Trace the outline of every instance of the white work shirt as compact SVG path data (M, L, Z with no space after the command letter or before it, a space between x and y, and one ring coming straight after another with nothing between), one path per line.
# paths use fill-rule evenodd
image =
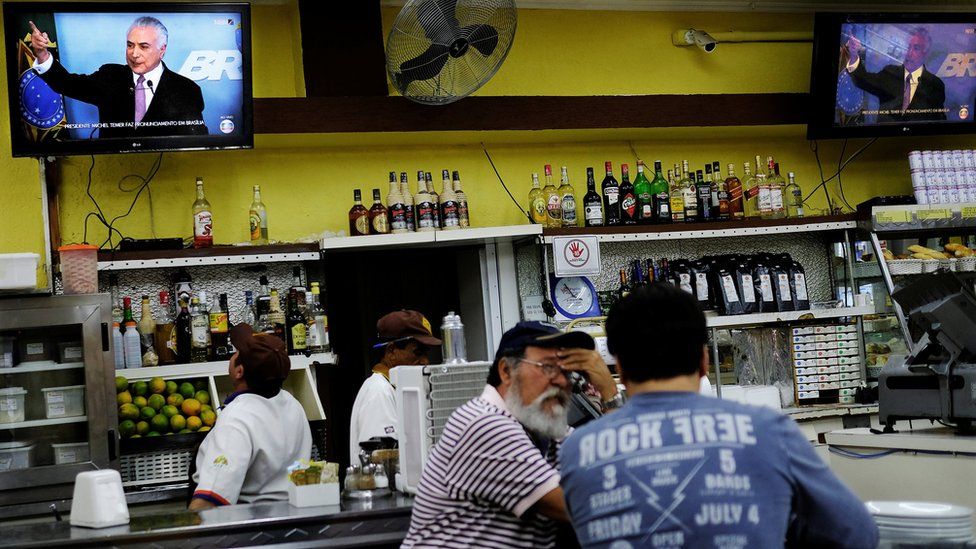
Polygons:
M301 404L285 390L281 390L275 397L268 399L253 393L237 393L222 410L214 427L201 444L196 458L196 471L193 478L197 485L193 497L204 499L218 505L288 500L287 468L298 459L310 459L311 447L311 434L307 417Z
M146 102L146 109L148 110L153 98L164 69L164 65L161 61L156 67L144 74L145 80L143 84ZM31 67L39 74L44 74L52 67L54 60L53 55L49 55L48 59L44 62L40 63L35 59ZM132 90L133 94L138 87L137 82L140 75L132 72L133 85Z
M360 442L366 441L375 436L397 438L396 431L397 414L395 400L395 389L383 374L374 372L362 385L355 400L352 410L350 428L350 464L359 464Z

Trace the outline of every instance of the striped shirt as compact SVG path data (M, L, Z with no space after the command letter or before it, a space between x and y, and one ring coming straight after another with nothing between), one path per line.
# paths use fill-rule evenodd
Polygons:
M558 441L549 443L545 455L521 425L508 411L502 398L494 387L488 385L481 396L473 399L455 410L447 421L443 434L431 451L425 465L413 507L410 528L402 547L447 547L538 548L553 547L555 543L555 522L528 509L559 485L560 476L557 470Z

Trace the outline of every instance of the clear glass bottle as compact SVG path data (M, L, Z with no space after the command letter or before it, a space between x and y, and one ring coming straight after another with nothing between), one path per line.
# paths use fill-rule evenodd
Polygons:
M245 302L239 311L236 320L233 324L245 324L249 325L256 330L256 320L253 299L253 293L250 289L245 292Z
M540 185L538 173L532 173L532 186L529 193L529 213L533 223L547 226L548 222L547 210L547 202Z
M704 178L702 170L696 170L696 189L697 193L699 221L711 221L711 182Z
M156 325L156 321L153 316L150 304L150 299L148 295L141 296L141 316L138 325L139 332L141 336L141 341L143 366L154 366L158 365L158 357L154 348L154 338Z
M249 219L250 237L251 243L256 245L267 244L269 240L267 210L262 200L259 185L253 185L253 198L249 210Z
M209 315L201 305L198 297L191 298L190 315L190 327L191 331L190 350L190 362L207 362L209 354L209 342L210 338L209 329Z
M768 180L768 184L770 191L770 210L769 217L773 219L778 219L785 218L787 214L785 201L786 197L785 189L787 184L779 172L779 164L774 162L773 165L773 176Z
M458 170L454 170L452 174L453 186L458 205L459 226L462 228L470 228L470 217L469 206L467 197L462 188Z
M158 363L163 365L176 363L176 335L174 318L170 312L169 293L166 291L161 291L159 295L160 305L160 313L157 319L154 331L154 344L155 352L158 358Z
M772 210L772 198L769 185L768 176L762 168L762 163L761 158L758 154L755 158L756 160L756 186L758 189L757 204L759 217L764 218L770 218Z
M684 211L684 222L697 222L699 217L697 193L697 188L695 176L690 170L688 160L682 160L682 167L683 177L678 183L681 189L681 193Z
M545 185L542 190L544 200L546 201L546 226L550 228L558 228L562 227L562 207L560 194L553 181L551 165L545 164L544 171L546 180Z
M194 233L193 248L200 248L211 247L213 244L213 219L211 206L204 193L203 181L203 177L196 177L196 199L192 206Z
M743 166L743 178L744 182L743 187L743 210L745 218L754 218L759 216L759 209L758 200L759 192L758 179L751 171L751 167L749 162L745 162Z
M685 221L685 210L684 199L681 184L682 177L681 168L675 163L673 171L673 177L669 179L669 195L672 221L676 223Z
M795 180L794 172L788 172L789 183L786 188L785 194L788 207L787 215L791 218L800 218L804 217L803 195L801 189Z
M717 210L717 219L725 221L730 219L730 202L729 193L727 188L726 179L722 178L720 161L713 161L713 176L715 185L717 188L718 205Z
M307 336L308 350L314 353L330 352L331 350L328 333L328 318L324 306L321 301L321 292L319 282L311 282L311 296L307 310Z
M272 333L283 341L287 343L285 330L286 322L286 318L284 313L281 309L280 301L277 289L272 289L270 296L269 310L266 316L268 325L271 327Z
M577 204L575 190L569 181L568 170L566 166L561 166L561 183L558 192L561 200L562 214L562 227L578 227Z

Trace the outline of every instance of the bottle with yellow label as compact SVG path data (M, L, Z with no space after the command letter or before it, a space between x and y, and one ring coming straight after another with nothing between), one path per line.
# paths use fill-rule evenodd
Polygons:
M305 316L301 311L299 306L299 302L296 289L292 288L289 292L288 300L288 314L286 318L287 349L289 354L293 355L302 354L307 350L307 326Z
M268 243L268 224L266 208L262 201L259 185L253 185L253 200L249 210L249 226L251 243L256 245Z
M354 204L349 213L349 228L350 236L366 235L370 234L369 212L362 203L361 189L354 189Z
M532 188L529 194L529 213L533 223L540 224L545 226L548 222L547 203L543 192L540 185L538 173L532 173Z

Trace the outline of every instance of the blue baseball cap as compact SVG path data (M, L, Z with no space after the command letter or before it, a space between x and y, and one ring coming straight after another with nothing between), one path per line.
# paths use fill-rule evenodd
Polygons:
M581 348L591 350L595 349L595 343L592 337L585 332L575 331L564 332L553 324L536 321L521 321L503 334L495 356L493 367L495 367L502 356L523 350L529 346L548 348Z

